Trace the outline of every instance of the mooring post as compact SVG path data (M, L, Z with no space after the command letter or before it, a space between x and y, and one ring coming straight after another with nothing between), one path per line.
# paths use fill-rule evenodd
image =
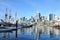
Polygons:
M17 32L18 28L17 30L18 26L18 20L16 20L16 39L17 37Z

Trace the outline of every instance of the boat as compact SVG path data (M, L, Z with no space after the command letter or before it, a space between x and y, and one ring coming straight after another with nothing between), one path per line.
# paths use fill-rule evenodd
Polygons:
M21 25L23 29L24 28L29 28L33 26L34 25Z
M1 20L0 25L1 27L1 25L6 26L14 26L17 25L9 22L7 22L3 21L5 20L0 19Z

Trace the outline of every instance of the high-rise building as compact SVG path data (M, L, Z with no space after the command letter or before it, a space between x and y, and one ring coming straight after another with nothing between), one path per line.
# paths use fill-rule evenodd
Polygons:
M42 21L46 18L43 16L42 16L40 17L40 21Z
M21 17L23 18L20 18L20 20L25 21L25 17Z
M53 21L55 17L55 14L49 14L49 21Z
M20 17L20 22L25 22L26 23L27 22L27 18L23 17L21 19Z
M35 20L33 16L30 16L32 17L28 20L31 22L35 22Z
M20 18L20 22L25 22L25 17L21 17L23 18Z
M36 22L40 21L40 16L41 16L39 12L37 12L34 18Z

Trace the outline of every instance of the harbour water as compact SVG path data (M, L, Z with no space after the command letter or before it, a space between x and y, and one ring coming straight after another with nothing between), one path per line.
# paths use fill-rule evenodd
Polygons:
M18 33L17 34L18 34L16 39L16 32L16 31L4 33L5 32L1 33L0 34L0 40L60 40L60 34L58 29L54 29L55 33L56 34L51 34L50 36L49 29L51 28L46 27L42 28L44 27L38 28L38 30L34 28L36 27L34 26L35 27L27 28L18 29ZM39 33L40 29L44 30L41 32L43 33ZM59 33L56 33L57 32ZM51 35L52 35L52 36L51 37Z

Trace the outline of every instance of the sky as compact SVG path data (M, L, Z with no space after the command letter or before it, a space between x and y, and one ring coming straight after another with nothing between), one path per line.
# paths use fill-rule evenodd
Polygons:
M6 8L9 10L7 11L11 10L10 14L13 15L11 16L15 18L15 13L17 13L17 18L19 19L21 17L25 17L29 18L30 16L34 16L35 15L37 11L41 13L41 16L47 16L51 13L56 15L59 16L60 16L60 0L0 0L0 18L4 18L4 14L6 13ZM8 14L9 14L9 13L8 12Z

